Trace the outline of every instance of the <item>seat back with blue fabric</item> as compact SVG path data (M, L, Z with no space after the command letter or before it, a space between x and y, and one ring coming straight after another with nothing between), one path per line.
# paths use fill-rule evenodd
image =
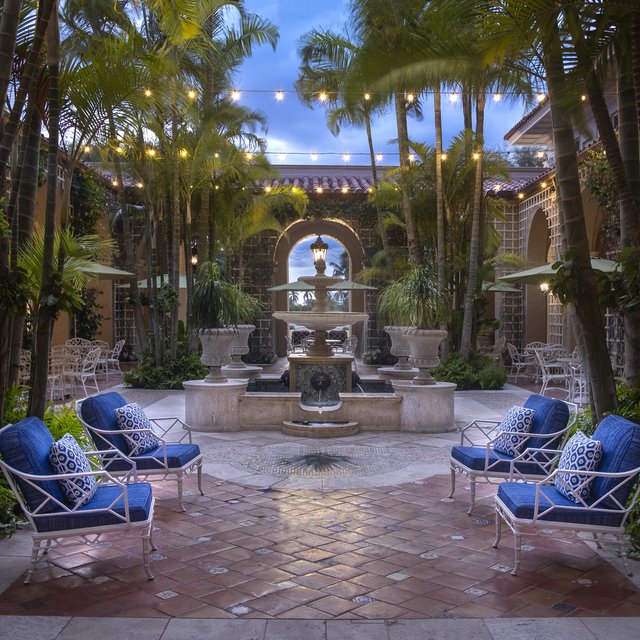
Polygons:
M112 391L88 397L83 400L80 409L82 419L91 427L111 433L105 434L91 434L96 445L99 450L115 448L126 454L129 452L130 448L117 425L116 416L114 410L127 404L126 398L116 392Z
M560 444L563 436L561 435L551 440L547 438L536 438L534 434L544 435L559 432L565 428L569 419L569 409L566 403L556 399L542 396L533 393L525 402L524 407L535 410L535 412L530 431L531 436L526 440L525 448L543 448L552 449L557 448Z
M640 466L640 425L620 416L614 415L609 415L602 420L594 432L592 439L601 441L602 457L597 471L611 473L627 472ZM604 496L615 487L619 480L615 478L597 477L593 481L591 493L593 502ZM634 482L630 480L623 486L617 489L613 495L620 504L625 504L633 488ZM601 506L613 507L614 503L607 498Z
M7 426L0 430L0 453L6 464L21 472L36 475L53 475L57 474L50 463L49 452L54 439L45 424L38 417L28 417L18 422ZM17 480L28 507L32 511L37 510L48 498L22 479ZM57 480L34 481L44 492L60 502L65 504L65 498ZM49 513L60 509L52 500L39 509L39 513Z

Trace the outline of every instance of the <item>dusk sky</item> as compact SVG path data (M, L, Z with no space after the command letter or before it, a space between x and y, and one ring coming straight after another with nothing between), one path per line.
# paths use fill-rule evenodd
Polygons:
M268 131L267 135L269 158L274 164L367 164L368 160L367 153L367 144L364 129L344 128L338 137L334 137L326 127L324 109L319 106L313 110L302 105L293 91L299 65L297 51L299 37L313 28L329 28L339 32L347 22L349 0L320 0L315 2L295 0L246 0L246 9L269 19L280 29L280 39L276 52L265 46L258 48L252 57L246 61L237 76L235 85L241 92L241 103L263 112L268 117ZM502 137L526 113L523 102L507 103L503 100L499 102L488 101L486 120L486 146L494 150L505 150L509 147ZM391 112L374 122L374 143L377 151L385 155L382 164L397 164L397 148L388 142L396 138L395 117ZM408 124L411 139L429 144L434 144L433 115L431 104L428 100L424 107L425 119L421 122L411 119ZM462 129L462 108L443 97L443 121L445 144ZM274 93L277 88L286 92L283 102L276 102ZM351 162L345 163L342 158L343 153L352 153ZM312 152L318 153L318 159L313 163L309 157ZM278 158L279 151L287 154L284 159ZM267 92L251 93L250 90Z

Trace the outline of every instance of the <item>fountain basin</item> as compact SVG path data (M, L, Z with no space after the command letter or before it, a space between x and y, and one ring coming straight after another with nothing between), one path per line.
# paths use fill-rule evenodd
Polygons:
M306 420L298 421L293 421L285 420L282 424L282 432L289 435L313 438L331 438L352 435L356 435L360 431L358 422L350 421L310 421Z

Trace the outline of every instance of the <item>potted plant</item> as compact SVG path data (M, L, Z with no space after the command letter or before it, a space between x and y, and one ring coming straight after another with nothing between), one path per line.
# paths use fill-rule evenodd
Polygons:
M404 336L409 344L410 362L419 369L419 374L413 380L413 384L435 384L429 370L439 364L439 345L447 337L447 332L439 328L449 318L450 304L448 294L438 284L436 275L426 266L414 266L404 275L381 290L378 296L377 309L378 320L381 325L407 326Z
M237 333L236 326L253 318L259 313L262 307L260 301L243 291L238 285L228 282L223 276L220 266L214 261L202 263L196 270L190 303L190 319L192 327L198 331L203 350L201 362L210 368L210 372L204 380L208 382L223 382L227 379L221 374L221 367L230 357L231 345Z

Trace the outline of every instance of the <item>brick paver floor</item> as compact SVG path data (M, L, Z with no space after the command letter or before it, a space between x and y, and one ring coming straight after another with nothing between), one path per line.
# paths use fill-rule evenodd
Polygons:
M147 581L141 563L139 534L107 536L98 544L80 544L51 550L48 560L39 564L31 586L16 582L0 596L0 614L150 617L333 619L466 618L588 616L640 616L640 593L635 586L580 538L556 535L552 528L527 538L519 577L508 574L514 559L508 530L499 549L493 550L494 516L490 501L496 487L478 486L479 504L473 517L466 514L467 496L461 481L458 500L448 501L449 476L440 475L404 485L323 492L305 489L263 490L205 476L205 496L197 495L193 478L187 480L186 513L179 513L173 482L153 483L157 499L154 536L158 548L152 562L155 580Z

